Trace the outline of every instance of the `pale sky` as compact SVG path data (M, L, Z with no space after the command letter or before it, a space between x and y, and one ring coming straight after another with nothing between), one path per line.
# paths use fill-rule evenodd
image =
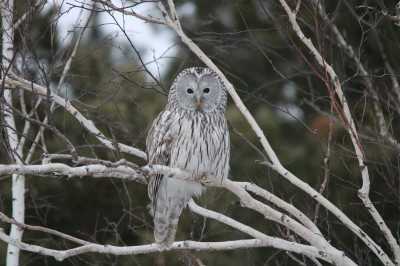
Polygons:
M145 62L149 62L162 55L165 57L172 57L176 54L177 50L175 45L176 41L174 33L169 30L164 26L158 26L155 30L150 24L131 16L126 16L118 12L112 13L120 25L122 25L129 36L141 53L142 58ZM85 22L89 12L78 7L85 3L90 5L92 1L64 0L49 0L43 10L47 10L55 5L59 7L62 15L58 18L57 29L59 33L59 40L63 43L69 43L72 36L72 32L76 30L78 25L82 26ZM115 23L113 19L107 12L100 13L100 23L103 24L100 28L105 36L109 34L115 37L115 44L128 44L127 39ZM153 3L145 3L134 8L135 12L146 15L149 14L157 16L157 9ZM179 8L178 13L184 15L190 15L194 13L196 7L192 4L188 3ZM158 66L162 74L168 62L168 58L158 60ZM123 0L112 0L113 4L120 7L132 4ZM156 76L158 75L157 65L152 63L147 66L152 73ZM114 48L112 52L115 59L121 56L119 49ZM131 54L134 55L134 50Z

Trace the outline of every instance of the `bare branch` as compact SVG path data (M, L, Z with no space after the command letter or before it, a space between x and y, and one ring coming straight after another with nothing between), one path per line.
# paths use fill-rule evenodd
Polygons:
M320 66L326 71L330 78L343 109L343 114L346 121L346 128L351 138L353 146L355 150L361 172L363 184L359 191L359 196L365 206L377 224L392 248L394 253L400 254L400 248L395 239L392 233L369 198L370 182L368 168L365 164L365 156L361 145L353 118L345 96L342 90L339 79L333 68L328 64L315 47L311 40L305 36L297 22L295 14L288 5L285 0L278 0L287 14L292 27L299 38L312 54ZM374 249L369 245L373 244L365 238L361 238L371 249L380 260L387 265L394 265L393 263L384 251L379 246L374 243ZM357 235L360 237L360 231L351 230Z
M137 18L150 23L160 24L162 25L166 23L160 19L154 17L148 16L144 16L136 12L131 8L130 10L126 10L128 9L124 7L119 7L113 4L111 1L107 0L93 0L93 2L100 3L109 8L110 9L106 11L116 11L126 15L133 16Z
M292 242L274 237L268 236L256 230L249 226L243 224L231 218L217 212L212 211L199 206L192 200L188 204L189 208L194 212L202 216L216 220L238 230L251 236L258 239L265 241L270 242L272 247L292 252L306 255L311 257L325 260L329 257L329 262L333 262L332 258L335 255L326 253L322 251L315 253L312 247Z
M315 258L321 259L328 262L333 262L330 258L333 255L317 249L313 247L288 241L286 240L268 236L221 214L208 210L199 206L192 201L188 204L191 210L203 216L217 220L239 230L255 236L258 240L263 242L262 246L277 248L296 253L303 254ZM99 246L100 245L83 240L77 238L52 229L40 226L35 226L19 223L0 212L0 220L7 223L14 224L21 228L29 230L38 231L54 235L84 246L94 245ZM235 245L232 249L242 248L247 247L247 248L256 247L248 243L248 245L242 246ZM36 252L46 250L45 248L37 246L36 251L31 249L27 251ZM7 239L2 237L0 231L0 239L7 242ZM96 252L103 253L97 249L94 251L84 251L87 252ZM149 246L148 244L143 246L136 246L135 249L142 247ZM28 247L32 249L33 245L25 244ZM239 241L247 241L245 240L238 240L234 243L239 243ZM229 241L227 241L225 245L230 246ZM159 250L155 250L154 252L163 250L160 247ZM210 246L208 249L213 250ZM134 250L132 254L136 254ZM199 243L206 243L204 242L196 242ZM25 243L19 243L19 245L23 244ZM109 253L112 254L113 250ZM176 242L174 245L178 245ZM78 253L82 254L83 252ZM51 254L49 253L44 255ZM9 239L11 243L11 239ZM173 245L172 249L174 249Z
M372 102L376 116L378 120L379 134L387 140L391 145L400 150L400 145L399 143L388 130L387 122L386 121L381 107L379 102L379 98L375 88L374 87L372 82L370 73L369 73L357 54L354 51L353 47L347 42L342 34L337 27L329 18L322 6L320 0L313 0L314 3L319 13L322 18L328 25L331 29L339 45L352 60L357 67L360 73L366 87L371 94L372 98ZM395 91L397 96L400 97L400 89L396 89L396 83L398 87L397 81L393 79L393 72L391 78L393 83L393 87ZM387 55L381 53L381 54L385 62L386 56Z
M65 164L59 163L48 163L50 164L34 165L21 165L17 164L5 165L0 165L0 175L14 174L39 175L49 175L57 177L62 176L66 176L70 178L75 177L79 177L88 176L98 178L103 178L112 177L122 179L138 181L142 182L146 182L143 177L142 173L138 173L138 171L126 166L108 167L104 165L99 164L95 164L76 167L72 167Z
M0 7L2 31L2 69L7 70L0 74L4 77L11 68L12 66L13 58L15 58L14 49L14 27L13 22L14 4L14 0L0 1ZM5 130L10 150L9 154L12 161L16 162L18 164L22 164L23 150L21 145L18 145L20 141L17 134L17 129L12 107L13 105L11 90L5 90L1 98L2 115L5 123ZM25 177L22 175L12 174L12 215L17 221L23 223L25 219ZM19 256L20 250L16 247L12 245L8 245L7 251L6 264L8 266L15 266L19 265ZM22 240L23 231L13 224L11 228L10 236L17 241ZM3 90L4 83L2 83L2 90Z
M54 235L68 240L75 243L82 245L87 245L92 243L77 238L63 233L56 230L40 226L34 226L21 223L5 215L4 213L0 212L0 220L6 223L12 224L17 226L20 228L25 230L38 231Z
M294 217L314 233L317 234L322 235L322 234L316 225L303 213L299 210L292 204L290 204L271 193L265 189L260 187L255 184L247 182L235 182L240 186L246 190L251 192L263 198L272 203Z
M91 12L87 19L85 24L79 32L71 53L65 64L61 77L56 88L56 92L59 92L70 69L73 60L75 56L84 33L89 23L92 16ZM45 118L43 120L43 126L40 126L32 144L25 160L26 163L29 163L35 151L40 138L43 138L45 125L47 125L49 121L49 116L55 109L56 104L52 101L50 108L50 112L46 114ZM43 98L39 98L37 104L38 106ZM77 154L74 155L77 156ZM79 20L78 23L79 25Z
M41 0L37 0L20 18L14 23L13 28L14 26L14 31L25 21L28 16L32 14L35 10L42 6L45 2L46 1Z
M0 240L15 246L22 250L28 251L33 253L37 253L42 255L54 257L56 260L61 261L71 257L86 253L94 253L116 255L134 255L155 253L164 251L165 247L155 244L151 244L135 246L116 246L110 245L90 244L75 248L66 250L58 250L46 248L40 246L28 244L23 242L14 240L0 230ZM231 250L243 248L268 247L270 245L264 241L256 239L246 239L242 240L217 242L208 242L184 241L176 242L167 250L194 250L198 251L205 250L210 251Z
M74 107L70 101L65 99L60 96L50 92L50 100L55 102L62 107L76 119L80 122L80 124L96 137L97 139L107 147L113 150L116 149L115 145L117 145L119 150L126 153L136 156L143 159L146 159L146 153L136 148L120 143L116 144L104 136L91 120L88 119L84 116ZM28 81L20 77L13 75L12 78L6 77L5 81L7 85L14 87L18 86L23 89L29 91L42 97L48 97L48 93L46 88L37 84Z
M90 176L98 178L107 177L112 177L133 180L141 180L140 178L143 174L150 175L161 173L168 178L175 178L187 180L192 174L184 170L161 165L148 165L139 169L134 169L124 166L112 167L108 167L104 165L88 165L77 167L71 167L67 165L58 163L49 163L41 165L0 165L0 175L12 173L29 174L35 175L48 174L55 176L61 175L70 177L83 176ZM254 210L262 214L268 219L285 226L309 242L318 249L328 254L327 257L336 263L343 265L356 265L350 260L344 254L333 247L326 241L315 226L312 227L317 233L311 231L299 223L288 216L256 200L245 191L246 184L225 180L221 180L213 176L208 176L206 175L194 178L209 186L224 187L239 197L243 206ZM240 227L240 230L258 238L262 236L264 240L268 239L267 236L248 227L235 222L226 217L220 215L218 219L236 228ZM269 200L276 202L293 213L303 221L306 220L305 216L294 208L288 208L286 204L273 197ZM251 186L253 190L264 196L266 192L261 191L261 190ZM215 218L217 217L210 212L206 212ZM315 254L307 254L307 255L315 257ZM193 209L197 207L191 203Z
M242 101L231 83L230 83L222 72L202 50L185 34L180 26L179 21L175 21L169 17L164 7L160 3L159 6L164 15L168 26L175 31L185 45L195 54L211 69L216 72L223 82L238 109L243 115L259 139L271 162L267 164L283 177L309 195L337 217L341 222L367 244L375 254L381 258L386 262L391 263L389 257L383 252L382 248L378 245L359 227L353 222L338 208L328 200L306 183L284 168L271 146L262 130L256 121ZM175 8L171 4L168 9ZM294 21L297 25L294 15ZM306 39L303 35L302 39Z

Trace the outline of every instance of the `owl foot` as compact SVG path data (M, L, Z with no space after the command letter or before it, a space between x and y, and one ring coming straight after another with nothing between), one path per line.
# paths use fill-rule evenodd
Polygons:
M204 172L200 174L196 179L196 181L197 181L203 184L211 184L213 183L210 178L211 177L212 177L215 175L211 172Z

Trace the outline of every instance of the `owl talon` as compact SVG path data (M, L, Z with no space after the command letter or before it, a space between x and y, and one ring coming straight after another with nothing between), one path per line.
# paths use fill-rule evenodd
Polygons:
M196 178L195 176L195 181L202 183L206 182L208 178L207 177L207 173L203 172L205 173L200 173Z
M210 176L211 177L215 175L211 172L205 172L201 174L198 179L198 182L205 184L210 184L213 182L210 180Z

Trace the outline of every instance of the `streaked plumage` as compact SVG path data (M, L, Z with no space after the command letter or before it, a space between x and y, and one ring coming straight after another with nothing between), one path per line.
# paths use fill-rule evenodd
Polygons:
M161 164L186 170L192 172L196 177L205 173L211 173L219 178L227 178L229 170L230 142L229 133L225 116L225 109L227 98L225 87L217 75L209 69L196 67L183 70L176 78L170 89L167 105L154 121L148 135L146 142L149 164ZM154 217L154 234L156 242L168 246L174 241L180 214L191 197L200 195L203 189L200 183L180 180L159 175L151 178L148 187L148 191L152 206Z

